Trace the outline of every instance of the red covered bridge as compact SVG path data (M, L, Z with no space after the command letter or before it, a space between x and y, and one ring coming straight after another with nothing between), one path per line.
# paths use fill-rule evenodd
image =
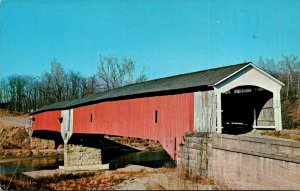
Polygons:
M185 132L199 132L236 133L258 128L281 130L281 120L280 89L283 84L251 63L240 64L163 78L130 85L95 94L85 98L57 103L44 107L31 114L32 122L32 128L35 133L59 132L66 144L73 134L96 134L125 136L159 141L172 158L176 158L179 144L184 143Z

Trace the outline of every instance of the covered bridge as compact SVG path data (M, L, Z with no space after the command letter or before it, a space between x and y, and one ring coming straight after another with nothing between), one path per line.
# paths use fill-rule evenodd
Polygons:
M280 89L284 84L251 63L240 64L206 70L163 78L130 85L98 93L85 98L57 103L44 107L32 113L32 128L34 132L60 132L66 144L73 134L100 134L132 137L159 141L172 158L176 158L179 144L184 143L186 132L209 132L237 134L246 132L256 128L273 129L278 131L282 129L281 118Z

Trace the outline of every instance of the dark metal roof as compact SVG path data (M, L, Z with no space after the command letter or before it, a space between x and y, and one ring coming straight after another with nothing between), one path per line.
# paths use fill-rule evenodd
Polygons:
M206 70L190 73L184 74L163 78L148 81L129 85L94 94L90 96L70 101L65 101L42 107L42 108L32 113L32 114L41 112L45 111L54 110L65 109L75 107L86 104L99 102L111 99L116 99L124 97L132 96L136 96L145 94L162 92L180 90L198 87L207 87L212 86L216 83L232 74L237 71L241 69L249 64L249 62L245 63L223 67Z

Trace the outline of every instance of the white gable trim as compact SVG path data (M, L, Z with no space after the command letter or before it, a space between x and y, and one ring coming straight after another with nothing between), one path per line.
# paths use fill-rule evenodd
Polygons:
M245 68L239 72L223 81L214 87L217 91L221 91L223 93L231 89L241 86L255 86L260 87L271 92L275 92L280 91L280 90L282 86L278 83L262 73L254 67L250 66L250 67Z
M235 72L224 78L214 84L214 86L216 86L224 81L238 73L246 68L250 66L257 70L258 71L262 74L269 78L273 81L277 83L282 86L284 86L284 83L283 83L272 76L259 68L252 63L249 63L249 64L243 67Z

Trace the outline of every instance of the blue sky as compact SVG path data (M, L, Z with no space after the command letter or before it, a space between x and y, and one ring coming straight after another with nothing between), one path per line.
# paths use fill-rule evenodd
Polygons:
M300 56L300 0L146 0L28 0L0 0L0 78L15 74L26 74L37 75L50 70L50 62L55 59L61 62L66 71L72 70L79 72L84 76L95 75L99 61L99 55L108 56L112 55L120 58L127 57L134 60L139 71L144 65L147 74L151 79L183 73L249 61L256 63L259 57L267 58L280 59L282 54L288 55L292 54Z

